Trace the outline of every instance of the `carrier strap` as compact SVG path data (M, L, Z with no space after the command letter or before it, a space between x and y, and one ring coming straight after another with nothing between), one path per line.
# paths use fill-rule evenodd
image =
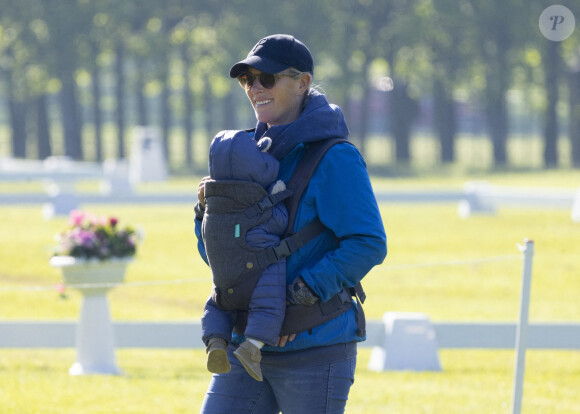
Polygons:
M352 306L351 296L356 298L358 314L357 325L357 335L364 337L366 333L365 315L362 306L366 298L362 285L358 283L355 287L344 289L325 303L320 302L312 306L292 305L287 307L285 320L281 331L281 335L305 331L328 321L349 310ZM309 230L310 224L292 234L292 231L299 204L304 193L309 184L310 180L323 157L334 145L344 143L353 144L346 138L334 138L306 144L303 155L296 167L294 173L286 186L294 191L294 196L285 201L289 216L289 221L287 233L288 239L298 235L304 231L311 239L302 244L303 245L324 231L325 227L317 218L316 222L321 226ZM298 236L299 241L304 237ZM310 234L316 230L317 234Z
M357 314L357 335L363 337L366 335L366 320L364 312L362 305L366 299L366 295L364 291L361 283L360 282L352 288L349 288L350 293L356 300L358 313Z
M346 139L342 138L335 138L306 144L303 155L296 167L292 176L286 186L294 192L294 196L286 200L286 205L288 212L289 220L287 234L291 234L294 224L299 204L303 194L308 186L309 182L320 162L328 150L333 146L340 143L348 143L352 145L352 143Z
M292 196L293 191L288 188L277 193L268 195L258 202L253 204L245 210L244 214L249 218L253 218L263 214L265 210L271 209L277 204L282 201Z
M270 265L276 262L282 258L286 258L312 240L324 231L325 227L317 218L316 220L304 227L299 231L281 240L278 245L266 248L256 255L261 269L265 269Z
M339 316L341 314L352 308L353 303L351 298L355 296L357 305L357 335L363 338L366 334L366 323L364 311L362 305L365 295L361 285L359 282L355 287L349 288L345 288L325 302L320 302L312 306L296 305L287 305L285 319L280 334L282 336L292 334L309 330Z

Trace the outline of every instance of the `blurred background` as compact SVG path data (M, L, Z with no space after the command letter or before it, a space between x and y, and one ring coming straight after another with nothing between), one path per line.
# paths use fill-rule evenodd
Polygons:
M107 158L127 158L133 126L154 126L159 130L171 173L175 175L205 172L207 145L218 130L252 128L256 120L242 89L228 75L230 66L244 57L260 38L275 33L290 33L306 43L315 57L315 81L345 113L353 141L358 145L375 173L401 174L414 170L456 168L466 171L518 170L580 167L580 29L563 41L549 41L539 29L539 16L552 2L540 0L339 0L298 0L276 3L263 1L119 0L0 0L0 157L41 159L60 154L78 160L101 161ZM575 0L560 0L576 17L580 19L580 4ZM387 92L386 77L393 79L394 89Z
M192 208L199 178L207 173L208 144L219 130L253 128L256 119L243 90L228 76L231 65L243 58L261 37L278 33L290 33L307 44L315 59L315 81L345 113L353 141L365 156L389 238L389 257L365 277L365 314L376 322L388 311L422 312L435 322L462 321L512 323L517 319L522 261L515 244L527 236L536 242L530 312L531 322L572 323L578 332L579 297L580 149L580 0L556 0L571 14L550 13L542 26L542 13L555 2L540 0L296 0L280 2L257 0L0 0L0 346L11 339L3 329L12 324L26 328L29 321L50 327L52 323L73 325L81 307L81 295L59 283L60 273L49 265L57 234L67 226L63 213L46 220L44 202L69 208L72 200L98 215L113 215L144 230L146 237L127 275L127 282L110 293L112 320L162 323L200 320L211 285L208 269L196 251ZM190 413L200 407L209 377L204 349L119 349L119 364L127 375L73 379L67 374L75 352L72 348L43 348L45 341L30 348L2 348L0 354L0 413ZM374 372L367 367L372 350L362 347L348 413L506 413L512 397L513 349L441 349L443 372ZM532 349L527 356L525 413L579 413L580 357L577 346L570 350ZM107 164L119 169L108 173L106 160L130 160L142 127L152 127L169 175L163 182L140 176L135 189L121 161ZM466 185L483 179L503 198L526 196L522 202L501 204L501 210L459 218L457 203L466 197ZM109 179L109 194L90 193L102 179ZM133 165L144 175L155 168L143 159ZM560 34L567 27L567 35L550 41L545 34ZM63 156L79 161L72 172Z

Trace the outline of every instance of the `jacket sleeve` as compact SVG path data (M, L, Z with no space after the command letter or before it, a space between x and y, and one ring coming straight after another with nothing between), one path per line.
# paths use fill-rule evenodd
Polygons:
M195 222L195 234L197 238L197 248L200 255L203 260L209 265L204 244L203 241L201 230L202 221L196 217Z
M302 220L312 220L316 214L323 224L330 230L314 241L311 249L325 251L322 255L312 255L320 258L300 270L300 274L308 285L324 302L344 288L355 286L374 266L382 263L387 253L386 236L383 223L363 158L354 146L347 144L340 144L330 149L319 165L310 182L301 206ZM332 240L338 240L338 247Z

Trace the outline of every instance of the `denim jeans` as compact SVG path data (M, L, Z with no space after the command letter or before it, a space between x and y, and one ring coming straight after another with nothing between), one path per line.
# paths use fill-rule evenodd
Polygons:
M232 346L228 347L228 355L232 368L230 372L225 374L213 374L201 410L201 414L276 414L280 412L284 414L327 414L344 413L350 388L354 381L354 374L356 363L356 344L342 344L310 350L264 355L261 365L264 381L259 382L250 377L232 352L236 349ZM336 356L337 346L340 352Z

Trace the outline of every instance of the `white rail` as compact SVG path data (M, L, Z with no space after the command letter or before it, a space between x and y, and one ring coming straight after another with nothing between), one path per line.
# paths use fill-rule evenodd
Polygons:
M204 346L201 340L201 325L199 321L186 322L172 321L146 322L113 322L117 348L200 348ZM439 348L446 349L515 349L517 323L453 322L433 322ZM75 321L1 321L0 326L0 348L70 348L75 346L75 332L77 324ZM528 328L528 349L563 350L580 350L580 323L531 323ZM381 346L384 327L382 320L367 321L367 340L359 345L363 347Z

